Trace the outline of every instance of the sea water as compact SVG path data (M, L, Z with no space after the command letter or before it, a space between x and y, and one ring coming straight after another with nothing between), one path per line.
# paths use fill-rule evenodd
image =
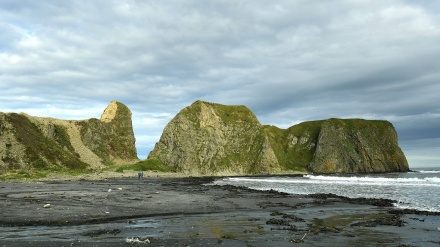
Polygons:
M399 208L405 208L436 212L440 212L440 168L427 168L423 169L416 169L412 172L404 173L394 173L343 175L339 174L331 175L305 175L301 177L281 177L277 176L265 177L233 177L217 180L213 183L220 185L227 185L243 186L259 190L268 190L272 189L278 191L293 194L304 194L331 193L352 198L374 198L391 199L396 201L395 206Z

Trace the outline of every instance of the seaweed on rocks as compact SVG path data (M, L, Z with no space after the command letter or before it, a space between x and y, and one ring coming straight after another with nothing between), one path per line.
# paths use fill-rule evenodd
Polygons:
M370 205L382 207L392 207L397 201L389 199L373 198L351 198L330 193L322 193L318 194L312 194L307 196L311 198L326 200L327 199L332 199L336 198L349 203L354 204Z
M400 227L404 226L406 222L402 220L401 219L401 215L390 215L392 216L388 216L372 220L364 221L359 222L351 224L350 226L356 226L371 227L375 227L379 225L397 226Z
M270 219L265 223L268 225L277 225L290 226L289 221L290 220L282 219Z
M270 214L272 216L282 216L282 218L290 221L297 222L305 222L305 220L304 219L294 215L285 213L282 213L278 211L275 211Z
M388 211L388 213L393 214L411 214L418 215L435 216L440 216L440 212L423 211L414 209L392 209Z
M343 229L339 227L325 226L313 226L308 230L311 232L315 234L316 235L320 233L340 233L342 230Z
M305 222L305 220L304 219L294 215L284 214L283 213L283 218L287 219L285 218L287 218L294 222Z

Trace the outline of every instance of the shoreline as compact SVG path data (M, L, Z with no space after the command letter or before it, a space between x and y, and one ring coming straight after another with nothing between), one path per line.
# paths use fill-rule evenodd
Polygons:
M11 244L15 246L130 246L126 239L136 238L150 241L150 246L242 246L291 246L300 240L308 246L321 246L325 242L327 246L345 246L349 243L356 243L356 246L439 246L440 214L424 214L424 212L401 210L391 207L393 201L382 199L351 199L330 194L296 195L273 191L262 191L233 186L207 185L218 177L156 177L151 176L140 180L135 177L106 178L101 180L70 180L40 181L32 183L14 182L0 182L1 229L0 246ZM50 203L48 209L43 206Z

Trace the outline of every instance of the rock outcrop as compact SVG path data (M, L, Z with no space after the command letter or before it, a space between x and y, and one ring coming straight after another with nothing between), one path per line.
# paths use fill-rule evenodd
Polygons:
M408 163L402 151L398 145L397 133L391 123L387 121L354 119L330 119L326 120L306 122L295 125L285 130L279 129L273 126L264 126L280 163L288 170L301 170L316 173L366 173L389 172L401 172L409 170Z
M53 170L65 168L74 169L96 168L108 164L124 164L138 161L131 119L131 111L122 103L112 101L102 115L101 120L96 119L80 120L62 120L51 118L34 117L23 113L0 113L0 171L15 169L49 169Z
M281 129L274 126L262 126L253 113L246 106L228 106L200 101L196 102L179 112L166 126L160 139L148 158L157 160L168 166L172 167L177 171L193 175L231 175L306 172L319 173L363 173L409 171L408 164L402 151L398 145L397 134L391 123L384 121L353 119L332 119L317 121L305 122L286 129Z
M259 174L276 173L281 171L278 162L264 130L254 114L246 106L229 106L201 101L197 101L190 106L183 109L166 126L160 139L148 158L159 160L166 165L171 166L177 171L192 175L220 175L243 174Z

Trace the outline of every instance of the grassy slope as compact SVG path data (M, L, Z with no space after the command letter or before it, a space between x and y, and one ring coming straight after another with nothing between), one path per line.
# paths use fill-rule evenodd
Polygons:
M80 159L69 151L73 149L68 138L67 132L63 127L59 126L55 127L57 133L54 139L47 138L26 116L18 114L9 114L8 119L14 128L14 133L18 141L24 145L26 149L26 157L31 168L44 169L57 169L65 167L69 169L84 169L88 167L88 165L79 160Z

